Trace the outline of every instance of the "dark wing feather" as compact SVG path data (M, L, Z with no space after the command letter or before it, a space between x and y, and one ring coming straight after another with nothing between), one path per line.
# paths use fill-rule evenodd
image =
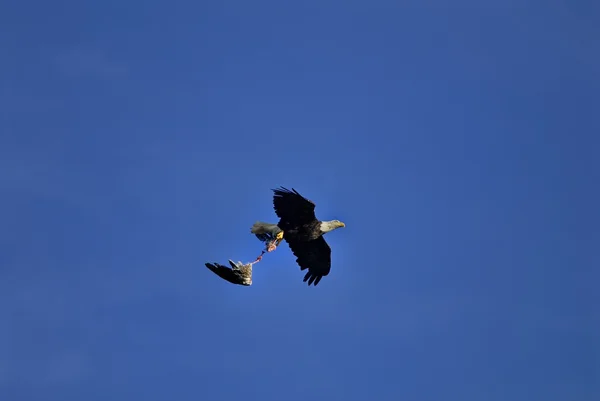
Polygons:
M319 283L322 277L329 274L331 265L331 249L323 237L321 236L316 239L310 241L286 240L293 254L297 257L296 261L302 270L309 269L302 281L307 282L309 286L314 283L315 287Z
M205 266L217 275L223 279L231 283L236 284L243 285L243 277L241 277L240 272L229 267L222 265L218 263L205 263Z
M275 212L279 218L293 226L301 225L316 220L314 209L315 209L315 204L298 193L295 189L289 190L283 187L273 190L274 194L273 203Z

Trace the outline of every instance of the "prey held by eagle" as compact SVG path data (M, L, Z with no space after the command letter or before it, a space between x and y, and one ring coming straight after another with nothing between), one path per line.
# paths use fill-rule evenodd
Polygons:
M303 196L294 189L290 190L283 187L274 190L273 205L276 214L281 220L276 224L257 222L251 227L251 232L260 240L267 243L267 248L263 253L273 251L283 239L287 242L301 270L308 270L304 277L303 282L316 286L324 276L329 274L331 267L331 249L325 240L323 235L341 227L345 227L344 223L338 220L321 221L316 218L315 211L315 203ZM262 257L262 253L257 259L258 262Z
M205 266L214 273L223 279L233 284L248 286L252 285L252 263L243 264L242 262L235 263L231 260L229 260L230 267L217 263L205 263Z

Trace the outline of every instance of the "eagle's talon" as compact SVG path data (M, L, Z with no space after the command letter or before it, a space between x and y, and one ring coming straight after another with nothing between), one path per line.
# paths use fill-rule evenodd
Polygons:
M275 236L274 240L269 244L268 248L270 249L269 252L270 252L276 249L277 246L281 243L283 239L284 233L283 231L279 231Z

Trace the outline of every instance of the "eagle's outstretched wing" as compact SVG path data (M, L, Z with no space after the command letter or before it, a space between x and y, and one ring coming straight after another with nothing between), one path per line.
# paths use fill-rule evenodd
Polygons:
M229 260L231 268L217 263L205 263L205 266L210 270L223 279L231 283L239 285L250 286L252 283L252 264L235 264L233 261Z
M279 218L293 226L302 225L316 220L315 211L315 204L298 193L295 189L289 190L283 187L274 190L273 204L275 212Z
M323 237L323 235L313 240L309 241L288 240L284 237L288 243L293 254L297 257L296 261L302 270L309 269L302 281L307 282L309 286L314 283L315 287L323 277L329 274L331 266L331 249Z

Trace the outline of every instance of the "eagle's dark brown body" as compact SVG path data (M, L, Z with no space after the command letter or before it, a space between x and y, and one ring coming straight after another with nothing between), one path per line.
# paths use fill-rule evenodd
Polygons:
M292 239L299 241L309 241L314 240L318 238L323 234L320 228L321 223L319 220L315 220L308 223L303 224L299 226L295 226L291 224L286 220L280 220L277 226L284 231L284 238Z

